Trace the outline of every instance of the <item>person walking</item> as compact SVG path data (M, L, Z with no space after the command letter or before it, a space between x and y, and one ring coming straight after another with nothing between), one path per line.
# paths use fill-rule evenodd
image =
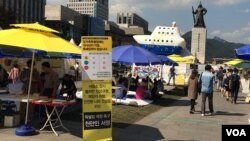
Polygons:
M223 67L220 67L216 74L217 82L217 90L221 90L222 89L221 85L222 86L223 77L224 75L223 71Z
M231 92L230 85L229 84L231 75L232 75L233 70L232 69L228 69L228 72L225 73L223 80L224 88L225 88L223 97L226 96L226 100L228 101L229 100L229 96Z
M169 77L168 86L170 84L170 80L173 79L173 85L175 85L175 74L176 76L175 70L175 66L173 64L172 67L170 69L170 73Z
M250 81L247 74L244 74L241 80L240 81L240 85L242 92L246 97L246 101L245 99L246 103L248 101L248 97L250 97Z
M197 70L193 70L188 80L188 96L190 100L191 107L190 110L190 114L193 114L195 111L195 102L198 96L198 72Z
M206 99L208 98L210 115L213 115L214 114L213 103L213 88L214 76L211 71L212 71L212 69L211 65L206 65L205 67L205 71L200 75L199 82L201 85L202 104L201 105L201 115L204 116L205 116L205 107Z
M229 83L231 91L231 103L236 104L237 104L238 92L239 92L240 84L240 76L238 74L238 69L236 68L234 68L233 73L230 77Z

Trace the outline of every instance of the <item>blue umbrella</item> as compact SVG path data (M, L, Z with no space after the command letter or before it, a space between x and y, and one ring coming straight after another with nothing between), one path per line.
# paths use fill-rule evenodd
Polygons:
M112 49L112 61L115 62L122 63L120 64L130 65L134 64L139 65L152 65L161 64L161 60L154 54L143 48L131 45L127 45L123 46L119 46Z
M174 61L163 55L158 55L158 58L161 60L162 64L171 65L178 66L178 63Z
M245 60L250 60L250 45L246 45L237 49L235 49L235 55L239 58Z

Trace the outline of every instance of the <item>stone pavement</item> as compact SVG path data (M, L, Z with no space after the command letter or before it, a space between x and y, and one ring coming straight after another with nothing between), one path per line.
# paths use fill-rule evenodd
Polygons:
M187 141L191 140L208 141L221 141L221 124L248 124L248 120L250 112L250 105L245 103L242 94L238 95L240 96L238 104L234 105L222 98L218 92L214 92L214 104L215 116L206 116L202 117L199 111L195 114L189 114L189 101L187 97L182 98L175 103L152 114L139 121L133 125L125 129L114 130L114 140L125 141L139 141L137 140L146 141L150 141L159 140L163 141L168 140L183 140ZM200 111L201 96L200 95L197 101L196 110Z
M216 114L213 116L208 116L202 117L200 113L198 113L191 115L189 113L189 100L185 97L172 104L148 116L134 124L126 128L113 128L113 140L118 141L153 141L158 140L162 141L169 140L183 140L188 141L188 140L211 141L221 141L221 124L248 124L248 120L250 111L250 105L243 102L244 98L240 94L239 104L234 105L222 98L217 91L214 95L214 107ZM70 141L82 141L82 127L77 123L64 121L65 125L69 128L71 132L62 134L57 137L51 132L41 132L38 135L30 137L21 137L15 136L14 132L14 128L8 128L0 129L0 141ZM201 97L197 100L196 111L200 110L200 105Z

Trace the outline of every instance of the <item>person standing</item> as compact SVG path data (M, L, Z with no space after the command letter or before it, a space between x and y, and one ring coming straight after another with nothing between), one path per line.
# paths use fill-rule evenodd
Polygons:
M17 64L14 64L11 70L10 71L8 79L11 80L13 84L15 84L19 78L19 69Z
M195 111L195 102L198 96L198 72L197 70L193 70L188 80L188 96L190 100L191 107L190 110L190 114L193 114Z
M75 74L75 80L78 81L79 77L79 62L76 62L74 66Z
M70 75L66 74L65 74L62 80L61 85L62 86L60 91L60 95L63 95L65 92L67 95L66 100L72 100L76 98L76 93L77 89L76 87L73 79Z
M27 66L24 69L21 73L20 75L20 79L23 83L23 85L22 89L24 94L28 94L29 81L30 77L31 69L32 60L28 60L26 63ZM33 68L32 79L31 83L30 94L37 93L38 91L38 83L40 79L39 73L37 69L35 67L35 63L34 61Z
M211 71L212 71L212 69L211 65L207 65L205 66L205 70L201 75L199 81L201 82L199 82L201 85L201 92L202 98L201 111L201 115L204 116L205 116L205 108L206 100L208 97L208 101L209 107L210 115L213 115L214 114L213 103L213 88L214 76Z
M23 94L28 94L29 84L30 80L30 76L31 70L32 60L28 60L26 63L26 67L23 70L20 75L20 79L23 83L23 87L22 88ZM35 67L35 62L33 62L33 68L31 84L30 90L30 94L38 93L38 86L40 78L38 70ZM25 102L21 102L20 104L20 108L19 112L20 114L20 118L21 122L24 122L25 120L26 108L27 104ZM29 112L28 119L31 120L35 113L34 114L35 106L31 104L29 106Z
M230 77L229 83L231 91L231 103L236 104L237 104L238 92L239 92L240 84L240 76L238 74L238 69L236 68L234 68L233 73Z
M170 81L173 77L173 85L175 85L175 74L176 76L175 70L175 66L173 64L172 67L170 69L170 73L169 77L168 86L170 83Z
M0 87L6 87L8 83L8 75L7 71L3 68L1 64L0 65Z
M44 88L42 92L43 97L44 96L47 96L49 98L56 98L57 94L57 90L58 88L60 83L58 74L51 69L50 64L49 62L43 62L42 65L42 69L45 74L44 79Z

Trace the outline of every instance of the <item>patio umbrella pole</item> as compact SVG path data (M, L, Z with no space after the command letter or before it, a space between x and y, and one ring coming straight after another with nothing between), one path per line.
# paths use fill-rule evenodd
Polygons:
M26 112L25 121L25 125L29 124L28 123L28 119L29 107L29 101L31 88L32 80L33 70L34 66L35 52L33 49L32 54L32 62L30 70L30 75L29 82L28 93L27 97L28 95L27 100Z
M29 102L31 87L32 79L34 64L35 54L35 50L33 50L32 53L32 62L30 70L29 86L28 88L27 103L26 109L25 124L20 127L16 129L15 133L17 134L15 135L22 136L28 136L36 134L36 129L28 125L28 118L29 106Z

